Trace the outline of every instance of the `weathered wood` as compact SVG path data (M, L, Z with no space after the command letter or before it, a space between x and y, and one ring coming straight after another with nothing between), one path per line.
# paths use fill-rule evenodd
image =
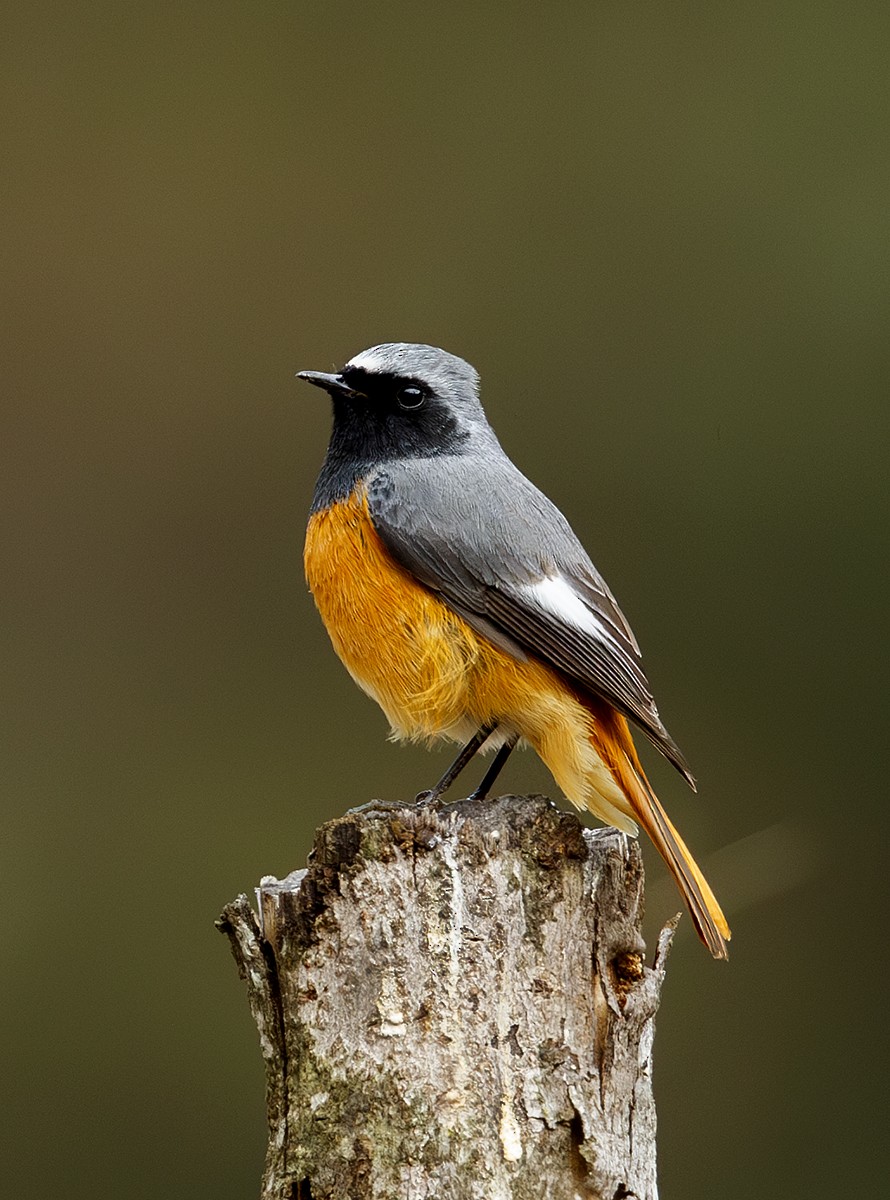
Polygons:
M266 1200L655 1200L655 1112L651 1087L653 1024L674 923L663 929L652 967L646 967L640 931L643 897L641 856L636 843L613 830L587 831L543 797L510 797L430 809L407 805L353 812L320 828L307 870L260 883L258 921L244 895L225 909L218 926L229 935L257 1025L266 1067L269 1142L262 1196Z

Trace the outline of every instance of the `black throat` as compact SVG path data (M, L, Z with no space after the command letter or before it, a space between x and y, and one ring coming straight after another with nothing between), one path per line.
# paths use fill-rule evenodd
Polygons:
M462 427L445 403L430 395L418 411L403 412L382 388L376 388L373 396L360 395L352 397L333 394L333 429L326 456L316 484L310 512L315 513L349 497L357 485L370 471L387 463L414 458L427 458L460 454L470 437L469 431Z

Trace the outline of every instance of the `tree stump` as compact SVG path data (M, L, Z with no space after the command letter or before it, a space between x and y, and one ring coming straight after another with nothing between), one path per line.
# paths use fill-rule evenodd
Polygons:
M391 806L354 811L319 828L307 868L282 879L264 878L258 890L259 921L243 895L226 908L217 926L228 934L257 1025L266 1069L269 1138L262 1197L271 1200L656 1200L655 1113L651 1084L653 1025L674 923L663 929L652 967L645 966L640 930L643 902L642 858L637 843L612 829L588 830L542 797L505 797L439 807Z

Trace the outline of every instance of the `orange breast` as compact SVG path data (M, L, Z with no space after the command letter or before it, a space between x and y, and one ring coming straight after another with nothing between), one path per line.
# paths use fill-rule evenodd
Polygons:
M348 499L313 515L309 520L304 555L306 576L315 601L337 653L357 683L381 705L395 731L406 736L433 736L453 731L461 737L468 723L470 679L478 656L478 640L467 624L393 561L373 527L364 496L359 490ZM476 725L469 717L470 736Z

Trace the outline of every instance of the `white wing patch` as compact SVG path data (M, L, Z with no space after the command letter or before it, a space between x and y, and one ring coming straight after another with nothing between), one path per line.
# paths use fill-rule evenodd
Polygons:
M592 636L601 642L605 642L618 647L615 638L593 611L587 606L564 577L560 575L546 577L532 584L523 585L521 589L525 596L539 607L565 623Z

